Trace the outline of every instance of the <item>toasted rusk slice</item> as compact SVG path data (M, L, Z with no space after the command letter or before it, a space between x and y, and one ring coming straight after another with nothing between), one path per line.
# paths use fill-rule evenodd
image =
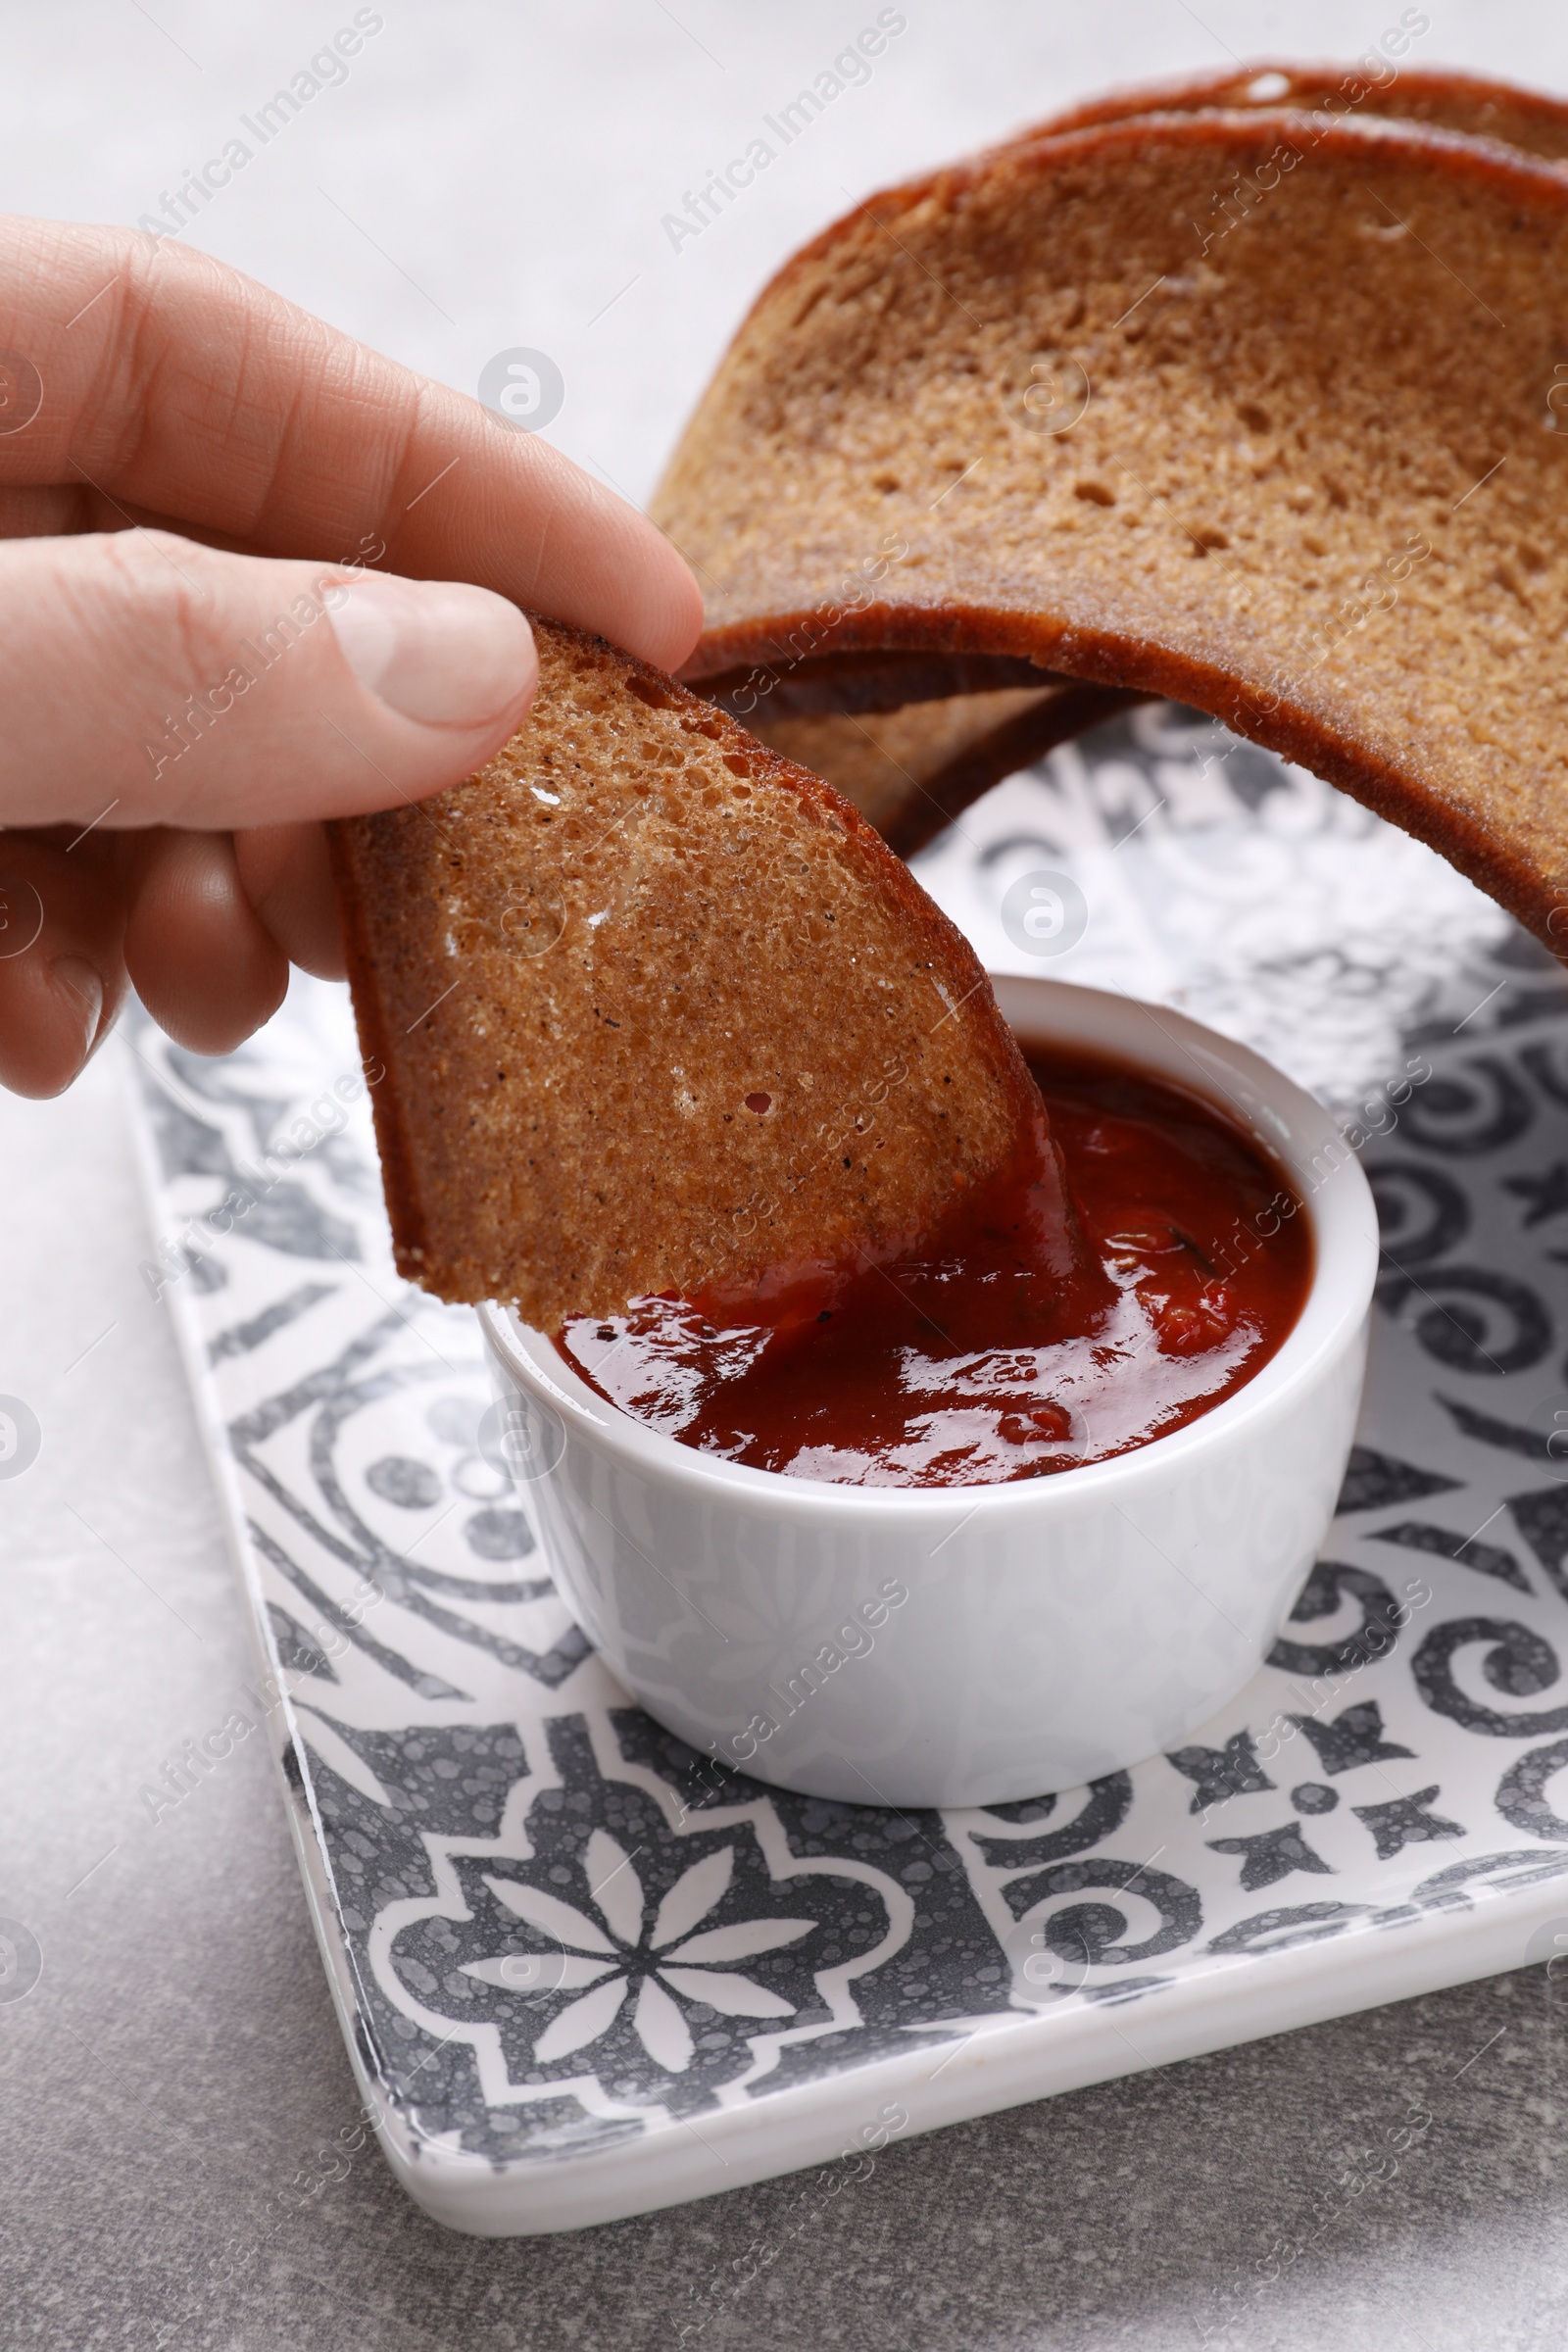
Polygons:
M1411 34L1403 34L1403 58L1373 49L1348 65L1260 60L1204 74L1125 88L1026 126L1004 143L1012 148L1043 137L1153 113L1254 109L1302 111L1329 122L1350 116L1404 121L1511 144L1530 154L1560 161L1568 157L1568 108L1561 100L1489 78L1407 64Z
M877 829L900 857L911 857L996 782L1043 757L1049 750L1141 699L1109 689L1063 680L1047 686L1003 688L907 705L883 712L759 716L752 723L758 738L834 785Z
M724 592L687 674L737 711L760 709L808 670L819 711L841 662L850 680L905 665L924 698L1069 677L1194 704L1327 777L1432 843L1553 943L1568 932L1568 686L1560 656L1568 600L1568 363L1560 291L1568 276L1568 172L1498 143L1418 124L1256 109L1152 115L1027 141L870 199L791 261L757 301L694 417L655 502L655 515Z
M509 1299L536 1327L621 1309L632 1297L674 1291L745 1302L899 1250L926 1230L960 1188L1023 1152L1038 1175L1042 1219L1066 1251L1065 1212L1040 1100L972 951L869 825L824 783L761 746L712 706L600 640L539 620L540 687L526 725L468 782L427 803L335 824L333 848L361 1042L370 1066L385 1065L372 1097L397 1259L403 1273L449 1300Z

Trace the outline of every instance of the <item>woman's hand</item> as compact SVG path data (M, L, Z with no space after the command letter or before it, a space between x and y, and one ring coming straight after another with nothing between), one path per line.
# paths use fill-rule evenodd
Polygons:
M516 729L533 692L537 663L520 605L589 628L665 667L682 661L702 624L699 592L682 561L643 517L542 442L509 428L475 402L398 368L205 255L138 234L12 219L0 245L0 1084L39 1097L68 1086L109 1027L129 982L172 1036L200 1053L227 1051L276 1008L291 960L324 976L343 970L321 818L420 801L470 774Z

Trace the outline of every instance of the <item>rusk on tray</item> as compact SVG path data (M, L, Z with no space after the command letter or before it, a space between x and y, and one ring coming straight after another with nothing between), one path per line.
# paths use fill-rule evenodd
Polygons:
M750 722L761 739L823 775L870 818L901 855L909 856L998 781L1138 698L1079 684L1075 691L1062 683L1028 692L1020 688L915 702L872 715L820 710L807 722L760 702ZM1558 100L1480 77L1419 69L1371 53L1349 67L1262 60L1225 72L1125 89L1032 124L1001 144L1005 150L1024 147L1044 137L1152 113L1289 108L1316 118L1292 134L1306 142L1335 118L1406 120L1500 141L1556 162L1568 157L1568 109ZM1222 221L1234 194L1224 187L1212 191L1211 210Z
M1047 751L1145 698L1064 679L1044 687L1007 687L901 706L893 710L760 717L755 722L759 739L832 783L876 828L900 857L911 857L995 782L1042 757Z
M879 673L885 710L1029 677L1177 697L1314 769L1440 849L1555 945L1568 913L1568 687L1558 652L1568 612L1568 352L1559 292L1568 275L1568 172L1502 144L1420 124L1252 108L1245 113L1169 112L1032 138L873 198L803 250L761 294L689 426L653 507L679 546L725 588L687 675L734 709L800 715L789 689L809 666L811 708L831 709L835 663Z
M506 1299L542 1329L664 1290L742 1294L778 1270L859 1261L916 1238L964 1183L991 1171L1044 1124L1039 1099L972 951L865 821L820 780L790 764L682 686L593 637L536 618L540 688L524 728L476 777L424 805L338 822L330 831L362 1048L386 1068L372 1098L399 1271L449 1300Z

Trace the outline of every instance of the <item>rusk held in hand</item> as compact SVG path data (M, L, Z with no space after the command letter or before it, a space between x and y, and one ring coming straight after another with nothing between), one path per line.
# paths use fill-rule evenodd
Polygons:
M337 824L333 846L361 1042L388 1070L374 1101L399 1269L449 1300L506 1299L542 1329L664 1291L741 1294L804 1269L859 1263L918 1235L960 1188L1035 1138L1048 1190L1058 1185L1040 1102L972 952L869 826L828 787L756 743L730 717L599 639L535 619L541 685L527 723L507 748L469 782L424 805Z

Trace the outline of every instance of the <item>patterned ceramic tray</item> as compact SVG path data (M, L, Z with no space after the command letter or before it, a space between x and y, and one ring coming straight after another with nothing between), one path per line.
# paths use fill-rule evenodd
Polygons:
M403 1289L392 1272L363 1085L343 992L306 983L255 1043L221 1062L191 1058L143 1026L128 1041L155 1228L145 1274L176 1314L265 1661L262 1687L319 1940L369 2114L402 2180L443 2221L493 2233L575 2227L868 2150L895 2135L1544 1956L1567 1932L1568 1745L1568 1470L1550 1441L1568 1422L1562 1266L1568 1262L1568 987L1554 965L1445 865L1313 780L1183 712L1146 709L995 792L920 862L925 878L996 966L1023 967L998 913L1010 883L1045 866L1077 878L1091 918L1057 971L1172 1002L1259 1047L1338 1107L1363 1151L1383 1210L1388 1256L1361 1435L1333 1537L1265 1670L1191 1746L1080 1789L984 1811L904 1814L785 1796L696 1757L628 1703L557 1599L523 1494L513 1492L484 1420L489 1400L473 1318Z

